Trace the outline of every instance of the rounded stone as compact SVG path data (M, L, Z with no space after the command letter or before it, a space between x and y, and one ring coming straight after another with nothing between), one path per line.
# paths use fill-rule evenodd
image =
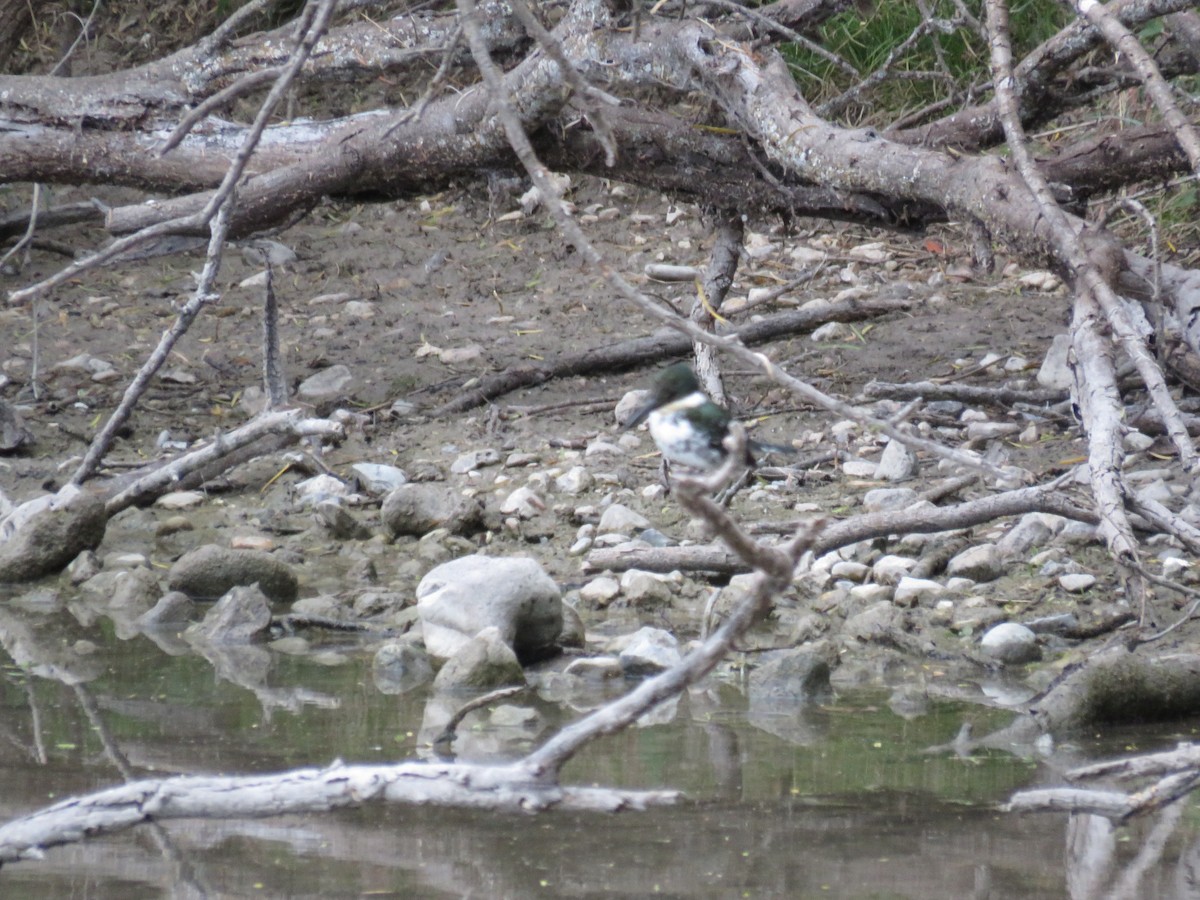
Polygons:
M946 571L948 576L968 578L976 582L986 582L994 580L1003 574L1004 568L996 545L992 543L983 543L966 549L954 556L947 565Z
M502 639L523 659L538 659L554 651L563 628L562 595L557 585L536 560L528 557L500 558L477 554L455 559L435 567L419 583L416 592L427 650L435 657L449 658L483 629L494 626Z
M213 545L205 545L187 553L174 564L168 574L168 585L171 590L181 591L194 599L211 600L223 597L232 587L258 584L264 595L274 602L293 602L298 595L298 579L287 564L271 555L262 551L229 549Z
M1058 582L1062 589L1071 593L1081 593L1091 588L1096 582L1096 577L1088 573L1074 573L1072 574L1065 574L1059 577Z
M496 627L486 627L460 646L456 653L449 658L434 680L434 689L438 691L485 690L506 686L525 683L524 673L515 653Z
M981 648L987 655L1004 663L1018 665L1038 660L1041 656L1041 649L1037 642L1036 634L1029 628L1021 624L1008 622L999 624L988 630L981 640Z
M445 528L454 534L471 534L480 527L483 517L483 507L480 499L463 497L457 490L444 485L423 482L405 484L392 491L384 501L381 511L383 525L391 535L424 535L438 528Z
M71 485L55 494L40 498L20 507L0 524L0 582L23 582L59 571L85 550L93 550L101 544L107 527L107 516L103 502L93 494Z

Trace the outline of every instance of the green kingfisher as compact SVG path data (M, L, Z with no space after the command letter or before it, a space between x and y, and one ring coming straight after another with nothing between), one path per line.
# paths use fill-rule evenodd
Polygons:
M723 444L732 420L730 413L716 404L701 390L697 377L687 363L679 362L665 369L656 380L647 403L630 419L624 428L631 429L647 420L650 434L667 462L703 472L715 470L724 462L728 452ZM745 463L752 467L755 462L751 450L791 453L791 448L748 441Z

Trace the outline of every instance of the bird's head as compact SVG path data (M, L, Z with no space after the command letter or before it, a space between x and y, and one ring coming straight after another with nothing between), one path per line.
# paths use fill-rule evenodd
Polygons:
M680 362L670 366L661 372L655 382L647 402L629 421L625 426L626 430L631 429L642 423L655 409L683 398L700 390L699 382L691 367L686 362Z

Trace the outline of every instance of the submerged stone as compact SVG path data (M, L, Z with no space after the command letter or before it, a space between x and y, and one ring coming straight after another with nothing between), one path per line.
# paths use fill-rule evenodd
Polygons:
M181 591L194 599L209 600L221 597L233 587L257 584L265 595L273 602L293 602L298 595L298 580L291 568L280 559L262 551L229 549L213 545L205 545L187 553L173 565L168 575L168 585L171 590Z
M258 585L234 587L213 606L201 622L191 625L184 633L184 637L206 643L247 643L264 637L270 624L271 613L268 599Z
M655 674L677 664L681 659L676 638L664 630L651 627L643 627L631 637L629 642L619 655L619 661L625 675L638 676Z
M486 627L466 642L450 657L434 679L434 689L438 691L484 690L525 683L525 676L516 655L496 627Z

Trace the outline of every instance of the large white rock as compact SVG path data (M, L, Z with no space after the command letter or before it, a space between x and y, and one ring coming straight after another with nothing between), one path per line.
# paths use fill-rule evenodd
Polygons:
M559 588L536 560L527 557L499 558L479 554L459 558L439 565L426 574L416 588L418 614L422 621L426 647L431 656L450 658L486 627L496 627L501 639L511 647L522 660L532 660L547 655L555 646L563 627L562 601Z
M598 527L600 533L618 533L627 534L650 527L650 522L643 516L623 505L618 503L613 503L603 512Z
M900 481L912 477L917 467L917 459L912 450L899 441L892 439L885 447L873 476L877 479L889 481Z
M1064 333L1055 336L1047 353L1037 376L1038 383L1047 388L1067 390L1072 386L1074 381L1072 369L1069 362L1069 355L1071 347L1071 340L1070 335Z
M1040 659L1041 652L1036 635L1032 630L1021 624L1008 622L999 624L988 630L981 640L981 647L984 653L1006 664L1022 664Z
M897 606L908 607L916 605L923 599L937 596L946 592L945 587L936 581L908 576L902 576L897 583L893 597L893 601Z
M966 549L956 555L948 562L946 571L948 576L969 578L976 582L987 582L999 578L1004 572L1004 567L995 543L983 543Z
M634 633L625 649L619 655L619 662L626 675L635 676L652 675L678 664L681 659L676 638L664 630L647 626Z

